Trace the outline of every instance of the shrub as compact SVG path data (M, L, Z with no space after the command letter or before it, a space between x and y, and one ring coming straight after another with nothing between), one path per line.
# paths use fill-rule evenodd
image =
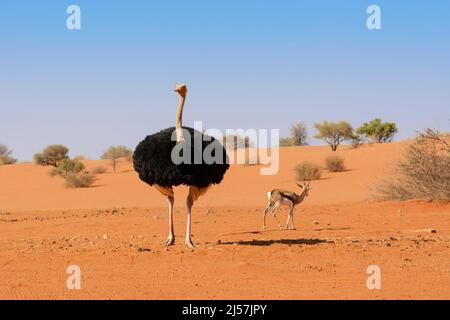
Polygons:
M395 170L391 177L381 182L377 189L377 193L381 198L389 200L426 199L431 200L450 200L450 135L440 133L431 129L427 129L423 132L418 134L414 142L405 150L404 158L397 163L394 167Z
M356 149L362 146L365 142L364 137L358 134L354 134L350 140L352 149Z
M315 138L323 140L328 143L332 150L336 151L338 147L343 141L347 140L351 140L353 136L353 129L351 125L346 121L334 122L323 121L322 123L316 123L314 126L318 132L315 136Z
M62 159L64 160L61 160L57 167L52 168L48 173L52 176L57 176L57 175L61 176L65 178L66 177L70 174L76 174L84 170L85 167L84 164L77 160L66 159Z
M307 145L307 127L305 124L301 123L296 123L291 126L291 139L294 145L299 146Z
M42 153L38 153L34 155L34 159L36 164L46 166L52 166L57 167L61 160L68 159L68 155L69 149L63 145L49 145L44 149Z
M344 159L338 156L335 156L331 155L333 156L329 156L325 159L325 163L327 170L329 170L331 172L336 172L343 171L345 168Z
M228 135L224 137L223 138L223 143L224 147L228 150L234 150L252 147L253 146L251 142L249 137L243 137L239 135Z
M365 123L356 130L357 134L366 136L367 137L378 143L383 143L391 141L394 136L398 131L395 123L391 122L384 122L380 119L375 119L367 123Z
M8 165L13 164L17 162L17 159L14 158L10 156L12 152L6 145L0 144L0 165Z
M309 162L303 162L298 164L295 168L296 178L298 181L302 181L319 180L321 176L321 168L317 165L313 163Z
M121 158L125 158L129 161L131 161L133 153L130 149L124 146L112 146L106 151L105 151L101 157L101 159L106 159L110 160L113 170L115 174L116 170L117 159Z
M103 174L107 172L107 169L105 167L101 166L96 166L98 167L94 167L91 171L90 169L90 173L95 174Z
M77 155L72 159L81 161L83 160L87 160L87 158L85 156L81 155Z
M280 138L279 142L279 146L282 147L288 147L293 146L295 145L292 139L287 137L285 138Z
M73 173L70 173L66 176L65 181L65 186L68 188L83 188L91 186L93 184L95 177L94 175L89 173L83 172L77 174Z

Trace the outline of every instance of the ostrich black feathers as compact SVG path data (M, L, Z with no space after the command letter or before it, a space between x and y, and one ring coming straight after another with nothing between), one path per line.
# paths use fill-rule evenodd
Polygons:
M177 143L174 138L175 127L171 127L154 134L147 136L144 140L139 143L134 152L133 159L134 168L138 172L140 179L150 185L156 184L164 187L182 185L192 185L201 188L206 187L212 184L217 184L221 182L225 173L229 169L228 158L225 148L215 138L207 136L194 129L187 127L182 127L185 131L185 141L179 143L184 144L184 150L190 150L190 156L183 154L183 149L178 153L187 157L183 158L191 161L185 161L179 164L175 164L172 160L172 151ZM208 146L210 146L207 151L216 161L205 161L203 156L198 160L198 154L203 155L203 153ZM216 150L221 150L221 153L216 154ZM197 154L197 160L194 155Z

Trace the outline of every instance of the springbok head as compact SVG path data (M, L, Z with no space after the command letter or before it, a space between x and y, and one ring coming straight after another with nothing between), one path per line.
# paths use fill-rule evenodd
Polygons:
M313 188L310 187L310 181L306 182L307 181L303 181L303 185L298 182L297 183L298 186L302 189L303 189L303 194L304 192L305 196L308 196L309 195L309 191Z

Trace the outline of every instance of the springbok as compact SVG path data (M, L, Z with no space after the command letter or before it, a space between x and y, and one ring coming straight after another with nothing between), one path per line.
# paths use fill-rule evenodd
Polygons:
M309 195L310 187L310 183L303 182L303 185L297 182L297 185L304 191L299 195L294 192L280 189L275 189L267 193L268 203L267 207L264 210L264 217L263 230L267 229L266 228L266 215L271 208L274 217L277 221L279 225L280 229L284 228L283 227L276 215L276 211L282 204L286 204L290 206L288 217L285 227L285 229L288 229L290 220L292 223L292 230L295 230L293 212L294 207L299 204Z

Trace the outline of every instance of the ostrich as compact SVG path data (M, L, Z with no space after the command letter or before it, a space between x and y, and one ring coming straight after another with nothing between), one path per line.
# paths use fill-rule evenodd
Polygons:
M180 97L176 117L176 127L171 127L154 134L148 136L137 145L133 157L133 165L141 180L157 189L162 195L166 197L169 205L169 234L167 240L163 243L167 246L173 245L175 241L173 222L174 187L182 184L190 187L186 202L187 210L187 221L185 243L188 247L194 248L195 246L191 238L191 209L195 201L208 190L211 185L220 183L229 167L229 163L225 148L221 145L219 141L192 128L182 126L182 114L187 92L187 86L179 83L174 91L178 93ZM182 147L181 154L187 153L191 161L186 161L176 165L172 159L174 147ZM206 147L211 150L211 155L216 160L207 164L203 156ZM194 154L202 154L201 161L194 159Z

